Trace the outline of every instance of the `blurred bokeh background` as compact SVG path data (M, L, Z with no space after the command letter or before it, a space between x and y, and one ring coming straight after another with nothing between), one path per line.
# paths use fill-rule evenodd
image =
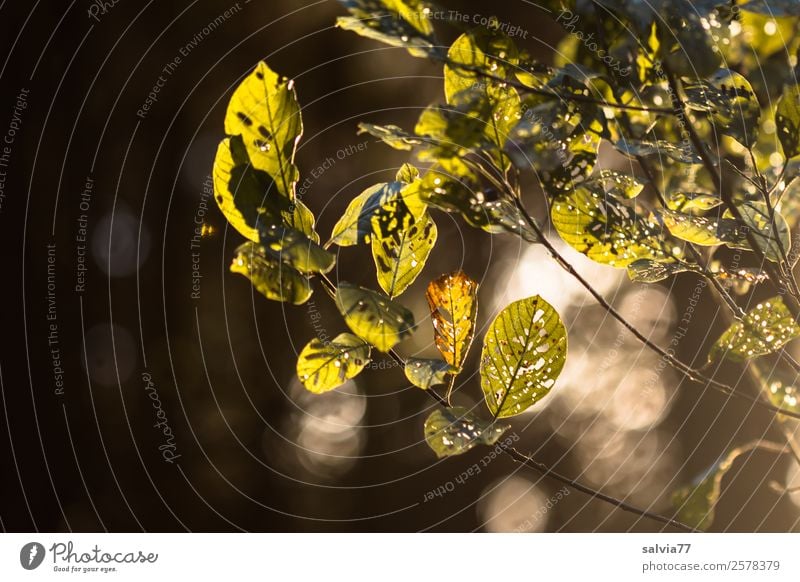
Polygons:
M306 306L290 308L256 295L246 280L227 271L239 234L227 228L206 188L231 89L261 60L296 82L306 127L297 158L304 179L303 200L314 210L324 237L352 197L373 183L390 179L407 157L355 132L359 120L412 127L422 107L442 99L441 67L333 27L343 10L335 0L193 0L100 2L0 2L0 134L6 133L21 91L27 97L11 147L0 217L3 287L0 420L0 525L3 530L86 531L658 531L661 526L566 489L502 457L482 464L487 449L439 462L422 440L422 424L435 403L408 382L390 359L376 361L354 382L321 397L305 392L293 372L297 352L315 335L345 331L339 315L320 289ZM655 511L670 513L670 493L712 464L729 446L765 436L779 438L769 414L684 382L606 314L540 248L470 229L451 215L436 214L440 241L421 277L402 299L420 322L419 332L399 349L405 355L432 354L432 332L424 298L425 284L441 273L461 269L480 282L480 328L511 300L538 293L558 308L569 327L569 365L549 398L512 422L518 448L593 487ZM565 254L619 310L660 345L668 345L697 293L700 303L676 349L679 358L702 363L706 348L725 327L713 303L691 274L651 287L631 284L623 271L598 266L564 247ZM739 460L724 484L715 530L786 531L798 528L800 499L771 491L770 480L800 479L797 466L764 452ZM515 39L535 57L549 63L561 33L549 14L527 0L493 2L446 0L447 8L515 23L530 34ZM376 287L368 248L348 248L340 254L335 278ZM461 405L482 407L477 375L466 374L455 399ZM192 245L196 219L215 231ZM531 180L525 193L542 214L541 195ZM161 87L149 110L137 115L161 77ZM477 462L480 472L455 481ZM478 348L474 348L468 369L476 370ZM726 379L737 383L740 370L733 368Z

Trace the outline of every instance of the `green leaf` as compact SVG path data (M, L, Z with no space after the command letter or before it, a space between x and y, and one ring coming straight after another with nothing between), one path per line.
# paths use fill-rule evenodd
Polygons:
M413 385L425 390L433 386L447 384L447 376L458 372L458 370L442 360L432 359L407 358L404 369L406 377Z
M215 200L229 223L242 235L253 242L259 242L258 229L259 224L274 224L282 222L281 214L290 210L290 201L279 194L271 177L265 172L253 169L240 136L224 139L219 145L214 162L213 173Z
M800 336L800 328L781 297L777 296L758 304L743 317L741 321L736 321L725 331L712 348L709 354L709 363L723 358L740 362L760 356L776 352L790 341Z
M348 283L343 282L338 285L336 296L336 303L348 326L354 333L383 352L387 352L398 343L409 337L413 333L414 323L413 314L403 306L374 291Z
M298 305L305 303L312 296L312 291L309 280L291 267L267 255L263 246L249 241L239 247L236 251L235 257L230 267L231 272L243 275L248 278L257 290L269 300L286 302Z
M722 200L714 194L703 192L674 191L670 193L667 202L669 209L672 210L685 212L691 210L699 210L703 211L712 209L722 204Z
M658 55L666 64L674 74L684 77L703 78L710 76L719 68L722 59L707 29L708 23L700 14L691 7L681 9L668 9L660 12L656 21L659 46Z
M444 69L444 83L447 102L452 103L458 93L484 87L497 82L480 75L478 71L486 71L497 77L505 78L515 69L518 62L518 51L512 40L505 36L493 34L485 29L478 29L460 35L450 47Z
M560 317L553 307L539 296L535 296L511 303L495 318L485 336L480 369L482 390L489 410L497 417L507 417L522 413L549 393L564 366L567 348L567 334Z
M425 1L417 0L338 0L353 16L337 18L337 26L391 46L406 48L412 56L425 57L435 53L436 42L433 36L433 28L429 19L430 9Z
M689 164L698 164L702 163L702 159L696 151L687 143L675 144L662 140L653 141L640 139L621 139L614 143L615 148L621 152L631 157L656 155L661 156L665 156L679 162Z
M349 246L370 242L373 235L381 239L393 236L397 238L424 214L426 205L415 190L414 184L405 184L401 182L391 182L374 185L352 200L342 217L334 227L330 243L342 246Z
M319 243L320 239L319 235L315 230L315 217L312 211L297 197L292 203L294 209L290 212L282 212L284 223L301 232L313 241Z
M518 51L510 38L481 29L460 35L451 47L444 69L446 103L457 107L465 103L470 103L471 108L484 109L474 103L485 103L486 114L482 118L485 123L483 130L486 141L494 146L498 151L502 150L511 129L519 120L521 115L519 95L515 89L503 83L479 75L476 70L487 71L496 77L505 78L518 62ZM498 158L499 165L504 165L502 159Z
M745 231L734 219L725 217L699 216L686 214L666 209L659 209L658 214L671 234L677 238L701 246L713 246L723 244L729 244L737 248L748 248Z
M755 237L760 249L768 260L775 262L781 262L785 253L789 256L791 245L791 236L788 225L780 212L774 211L774 227L767 205L763 202L747 202L738 207L745 225ZM751 248L748 243L736 248ZM777 229L777 239L774 233ZM726 216L732 216L728 212Z
M694 270L690 265L677 261L664 261L660 262L649 259L639 259L629 264L627 269L630 280L635 282L650 283L654 283L666 279L670 276L679 273Z
M753 446L746 446L733 449L721 458L690 485L680 488L672 494L672 504L678 511L678 519L684 523L698 529L708 530L713 523L715 516L715 509L720 496L722 479L731 468L737 457L752 450Z
M254 168L268 173L274 179L279 191L288 198L293 198L295 185L300 175L294 163L296 147L303 131L300 107L297 101L293 82L280 77L261 61L254 71L238 87L231 98L225 119L225 132L231 136L241 135L248 154Z
M461 407L453 407L446 409L434 411L425 421L424 431L426 442L439 458L455 455L463 454L479 444L488 445L494 445L509 427L478 419L468 409Z
M687 100L687 105L691 109L709 114L715 131L734 138L745 147L750 148L756 144L761 108L751 85L744 76L728 69L720 69L708 80L692 80L684 84Z
M298 357L297 366L297 374L306 389L314 393L323 393L338 387L359 374L370 360L370 346L359 338L349 333L342 333L330 342L324 343L317 338L308 343Z
M795 84L786 87L778 104L775 116L775 121L777 128L777 133L783 149L784 155L787 160L800 154L800 85Z
M440 276L429 284L426 293L426 297L430 310L436 345L446 362L460 372L474 337L478 306L478 284L461 271Z
M596 184L588 183L555 198L551 207L551 220L562 239L569 245L596 262L619 268L625 268L634 261L641 259L649 259L661 262L671 258L659 226L638 215L635 210L616 197L599 189Z
M392 236L380 239L376 236L372 236L372 253L376 267L377 279L382 289L392 298L402 294L413 282L422 271L436 242L438 233L436 225L426 212L422 219L418 220L406 229L400 232L398 237Z
M391 147L398 150L409 151L415 146L421 145L425 142L414 134L408 133L401 128L395 125L389 125L383 126L365 123L358 123L359 135L366 133L378 138Z
M418 169L414 166L406 162L398 171L396 175L396 181L406 184L412 183L416 181L420 178L420 173Z
M483 187L470 171L464 172L459 168L457 160L446 160L429 170L415 188L419 195L428 205L449 213L459 213L468 224L492 234L513 234L528 242L534 243L539 242L537 234L529 225L516 205L505 197L498 197L495 192Z
M271 226L259 228L260 240L266 251L274 257L279 259L303 273L328 273L335 264L336 256L325 250L302 232L286 226Z
M644 188L644 184L635 177L615 170L603 169L590 178L588 182L600 184L605 192L617 198L624 199L632 199L638 196Z

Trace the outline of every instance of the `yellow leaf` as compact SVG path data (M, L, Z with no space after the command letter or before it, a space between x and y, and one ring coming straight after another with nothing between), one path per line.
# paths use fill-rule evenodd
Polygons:
M280 192L290 199L294 197L294 188L299 176L298 170L294 163L296 147L303 131L300 107L296 98L293 81L282 79L264 63L260 62L255 69L238 87L230 100L225 120L225 131L229 136L241 135L254 168L267 172L275 181Z

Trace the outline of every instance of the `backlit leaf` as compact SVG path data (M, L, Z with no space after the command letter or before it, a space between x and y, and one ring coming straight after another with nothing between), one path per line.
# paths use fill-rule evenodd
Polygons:
M305 303L312 296L312 290L308 278L298 273L295 269L268 255L261 245L248 241L238 248L230 268L231 272L243 275L249 279L258 292L270 300L286 302L298 305Z
M502 435L509 427L479 419L464 407L453 407L448 409L436 410L426 419L424 429L426 442L439 458L462 454L479 444L492 445L496 443Z
M370 346L359 338L349 333L342 333L329 342L324 343L318 339L314 339L304 347L298 358L297 365L297 374L300 380L307 389L314 393L322 393L334 389L359 374L370 360Z
M622 139L615 142L614 146L621 152L633 157L638 156L648 156L653 155L664 156L683 163L696 164L702 163L702 159L689 143L674 144L663 140L651 141L647 140Z
M709 361L715 361L724 358L739 362L776 352L790 341L800 336L800 327L784 303L782 298L778 296L760 303L746 314L741 321L736 321L725 331L712 348L709 354Z
M434 52L435 41L433 37L433 28L429 18L430 9L423 0L338 0L351 13L351 17L341 17L337 19L337 26L355 32L360 35L394 46L406 48L412 56L425 57Z
M286 197L293 198L295 185L299 175L294 159L297 144L303 132L300 108L296 98L293 82L280 77L261 61L254 70L235 91L230 100L225 120L225 132L232 137L240 134L254 168L268 173L275 180L278 190Z
M259 224L281 224L282 213L291 211L290 201L279 193L270 175L252 167L241 136L223 139L219 145L214 162L213 173L215 200L230 224L242 235L253 242L259 242L258 229Z
M273 226L259 228L260 240L266 251L273 256L290 265L302 273L327 273L332 269L335 263L335 255L325 250L302 232L286 226Z
M566 243L596 262L623 269L640 258L661 261L671 258L659 227L636 213L635 209L612 195L604 192L594 184L576 187L572 192L561 194L553 200L551 208L551 219L560 236Z
M660 262L649 259L639 259L629 264L627 269L630 280L635 282L654 283L666 279L670 276L678 273L693 270L689 265L678 261L664 261Z
M423 144L423 140L415 135L407 132L395 125L389 125L383 126L366 123L359 123L359 134L367 133L381 140L394 149L409 151L415 146Z
M292 201L293 211L282 213L285 223L295 229L301 232L318 244L320 240L319 234L315 230L315 218L313 212L298 198Z
M414 327L414 316L409 310L385 296L374 291L348 283L343 282L338 285L336 296L336 303L348 326L354 333L383 352L387 352L397 344L411 335Z
M783 149L784 155L787 160L800 154L800 85L794 84L785 88L782 96L778 104L775 116L775 122L777 126L777 133Z
M566 330L558 314L553 307L539 296L535 296L511 303L495 318L485 336L480 369L482 390L489 410L497 417L507 417L522 413L549 393L562 370L566 359L567 343Z
M414 188L428 205L446 212L460 214L465 221L472 226L493 234L514 234L529 242L535 243L539 240L535 231L531 228L518 208L512 201L504 197L499 197L476 180L470 171L464 172L450 169L459 163L455 160L443 160L440 164L430 169Z
M689 109L709 114L716 132L730 136L746 147L752 147L756 143L761 108L751 85L744 76L728 69L720 69L708 80L697 79L684 84Z
M428 285L426 296L431 313L431 318L434 329L434 336L437 347L447 363L460 372L462 368L474 336L478 305L477 293L478 284L460 271L438 277Z
M433 386L445 384L447 381L447 376L458 372L458 370L442 360L432 359L408 358L405 363L404 371L407 378L413 385L426 390Z
M429 215L425 214L422 219L418 220L404 230L396 237L392 236L380 239L376 236L372 236L372 252L376 267L378 281L382 289L391 297L395 297L403 293L421 272L436 242L438 233L436 225Z

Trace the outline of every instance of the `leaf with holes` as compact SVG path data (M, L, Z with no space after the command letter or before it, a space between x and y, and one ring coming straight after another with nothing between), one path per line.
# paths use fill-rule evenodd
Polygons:
M460 372L474 337L478 306L477 292L478 284L461 271L440 276L428 285L426 296L430 310L436 345L446 362Z
M671 234L677 238L701 246L714 246L722 244L729 244L738 248L743 245L747 245L746 233L736 220L727 217L701 216L692 215L661 208L657 214Z
M336 303L348 326L354 333L383 352L387 352L397 344L412 335L414 326L414 317L410 311L398 303L394 302L387 297L374 291L348 283L342 282L338 287L336 294Z
M554 198L551 208L551 219L561 238L572 247L596 262L623 269L638 259L648 259L661 262L671 258L659 226L638 215L633 207L609 193L604 192L596 184L589 183Z
M484 188L471 173L451 169L459 163L455 160L443 160L440 164L430 169L420 181L412 187L427 204L445 212L460 214L465 221L472 226L493 234L513 234L528 242L534 243L539 242L538 236L528 223L514 202L504 197L498 197L495 192Z
M686 524L701 530L708 530L713 523L715 516L717 503L720 498L722 479L731 468L736 458L752 450L753 446L744 446L735 448L721 458L701 475L691 484L675 491L672 496L672 502L678 513L678 519Z
M422 359L413 357L406 360L404 369L406 377L413 385L425 390L433 386L445 384L449 375L457 374L458 370L446 362L438 359Z
M562 370L566 359L567 345L567 333L560 317L553 307L539 296L535 296L511 303L495 318L485 336L480 365L481 385L488 408L497 417L507 417L522 413L549 393Z
M422 271L436 242L438 233L436 224L427 213L421 219L416 221L406 229L400 232L398 237L392 236L380 239L376 236L372 236L372 253L376 268L378 282L383 290L392 298L402 294L414 281Z
M280 224L283 220L282 214L291 211L290 201L279 193L272 178L265 172L253 168L240 135L223 140L219 145L214 162L213 173L215 200L229 223L242 235L253 242L259 242L258 226Z
M305 303L312 296L312 291L309 280L291 267L268 255L261 245L249 241L238 247L230 268L231 272L243 275L249 279L258 292L271 300L291 303L297 305Z
M359 374L370 360L370 346L359 338L349 333L342 333L330 342L324 343L317 338L308 343L298 357L297 366L297 374L300 380L307 389L314 393L323 393L338 387Z
M435 411L425 420L424 431L426 442L439 458L462 454L480 444L487 445L494 445L509 427L479 419L464 407L454 407Z
M744 76L728 69L720 69L708 80L698 79L687 82L684 86L686 93L688 107L693 110L707 114L716 132L732 137L745 147L754 147L757 137L761 108L751 85Z
M679 273L695 270L693 266L676 260L659 262L649 259L639 259L629 264L627 268L628 275L631 281L646 283L654 283L666 279L670 276Z
M363 243L369 243L374 235L381 239L393 236L398 240L400 233L411 227L415 220L421 218L425 211L426 204L414 189L414 185L396 181L372 186L353 199L343 215L334 227L330 243L342 246L350 246Z
M297 101L293 82L280 77L262 61L255 69L238 87L231 98L225 119L225 132L232 137L240 134L254 168L267 172L274 180L279 192L289 198L293 198L295 185L300 175L294 161L296 148L303 131L300 107Z
M412 56L425 57L436 53L436 42L433 35L433 27L429 18L430 10L426 2L419 0L338 0L350 12L351 16L337 18L337 26L355 32L360 35L393 46L406 48Z
M777 133L783 149L784 155L787 160L800 154L800 85L794 84L786 87L778 104L775 116L775 121L777 128Z
M687 143L675 144L662 140L653 141L641 139L637 140L631 139L622 139L614 142L615 148L621 152L631 157L656 155L660 157L666 157L679 162L689 164L698 164L702 163L702 159L690 144Z
M776 352L790 341L800 336L800 327L784 303L782 298L778 296L760 303L746 314L741 320L734 323L725 331L712 348L709 354L709 363L724 358L740 362L760 356Z

